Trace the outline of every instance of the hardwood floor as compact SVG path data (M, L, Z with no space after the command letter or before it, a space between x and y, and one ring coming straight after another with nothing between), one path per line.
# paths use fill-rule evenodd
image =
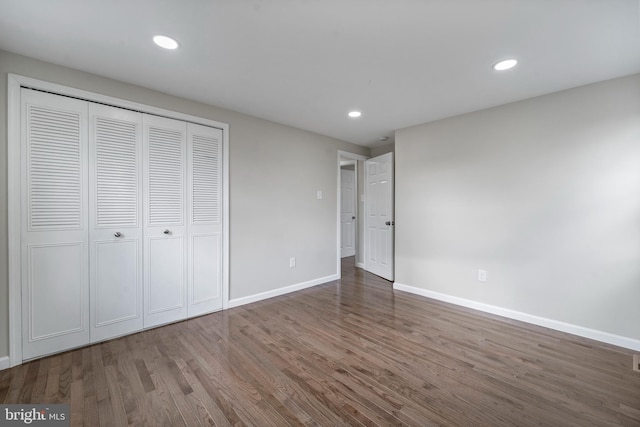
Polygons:
M0 372L0 403L71 403L72 425L143 425L156 426L243 425L266 426L303 425L334 426L342 425L551 426L640 426L640 373L632 371L632 351L392 290L390 283L353 267L353 259L344 260L342 280L268 300L209 315L34 361Z

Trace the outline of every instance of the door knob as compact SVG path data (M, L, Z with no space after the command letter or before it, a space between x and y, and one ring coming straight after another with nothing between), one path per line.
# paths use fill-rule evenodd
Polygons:
M170 234L170 230L169 229L165 229L163 232L163 234L168 235Z
M117 239L118 238L122 236L123 235L119 232L115 232L114 235Z
M386 220L385 225L389 226L394 225L394 221L387 221Z
M352 216L352 220L355 220L357 218L354 216Z

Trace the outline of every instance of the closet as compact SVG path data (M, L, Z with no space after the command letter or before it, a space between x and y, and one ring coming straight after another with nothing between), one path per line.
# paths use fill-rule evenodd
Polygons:
M25 360L222 309L222 130L205 126L53 94L21 88L21 227L22 353Z

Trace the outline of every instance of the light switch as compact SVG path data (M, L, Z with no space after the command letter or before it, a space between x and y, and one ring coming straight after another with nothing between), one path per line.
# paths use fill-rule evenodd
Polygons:
M323 198L323 195L322 190L317 190L317 199L319 200Z

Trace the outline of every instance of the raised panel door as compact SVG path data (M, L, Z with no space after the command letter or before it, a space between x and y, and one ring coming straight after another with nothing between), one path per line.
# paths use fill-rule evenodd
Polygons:
M367 201L366 208L366 236L365 269L388 280L394 280L394 235L393 202L394 187L393 180L393 153L388 153L365 161L366 197Z
M345 257L354 256L356 251L355 246L355 224L356 220L355 199L355 170L340 169L341 181L340 183L341 187L341 207L341 257Z

